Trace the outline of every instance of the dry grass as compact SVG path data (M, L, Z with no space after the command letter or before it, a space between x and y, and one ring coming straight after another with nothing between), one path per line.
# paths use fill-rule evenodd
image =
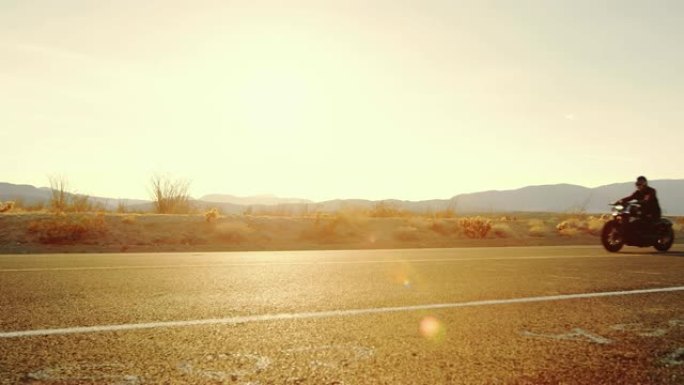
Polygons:
M23 200L19 199L14 202L13 211L18 212L45 212L45 202L38 202L31 204L26 204Z
M300 238L304 240L311 240L319 242L332 242L339 238L341 234L340 230L345 224L346 220L340 216L331 217L318 215L312 225L301 232Z
M94 207L90 201L90 197L86 195L75 195L71 197L71 204L66 207L65 210L78 213L87 212L92 212L94 209Z
M433 219L432 223L429 227L430 230L441 235L446 236L453 236L459 233L459 225L457 220L453 219Z
M446 208L448 209L438 211L430 212L426 213L428 217L437 218L456 218L456 213L454 209L452 208Z
M256 208L250 206L246 208L243 214L250 216L280 217L291 217L304 216L308 215L308 208L305 208L298 212L292 205L274 205L272 206L268 206Z
M133 224L137 222L137 216L135 215L126 215L121 218L121 222L128 225Z
M419 239L419 232L418 228L411 226L401 226L394 231L393 236L396 240L403 241L415 241Z
M400 209L394 205L386 202L379 202L374 205L367 213L368 217L379 218L387 218L406 217L412 215L410 212Z
M677 232L684 232L684 217L679 217L674 219L673 228L674 231Z
M31 236L36 237L39 242L45 244L71 244L80 242L89 238L96 239L103 235L107 232L107 226L104 220L103 216L77 216L79 217L59 215L52 218L32 221L27 228L27 233Z
M533 237L544 237L550 234L551 232L550 228L546 225L545 221L538 219L529 219L528 222L528 234Z
M368 217L366 209L347 209L331 214L318 213L314 215L294 217L222 216L207 221L207 214L179 215L136 214L111 214L103 215L66 213L57 215L45 213L30 213L15 209L11 214L0 216L0 251L11 252L55 250L54 246L47 248L43 245L60 245L60 249L77 251L98 250L121 251L138 251L245 250L281 250L304 249L442 247L485 245L566 244L585 244L596 241L590 234L602 224L602 219L579 215L534 213L518 215L516 220L509 217L504 219L501 215L443 218L421 214L405 217ZM681 218L676 220L678 225L684 222Z
M509 224L505 223L497 223L493 225L492 224L491 232L495 237L500 238L510 238L514 236L514 233L512 229Z
M249 225L243 222L228 222L224 223L219 223L214 226L213 231L213 236L222 242L229 243L238 243L243 242L255 231Z

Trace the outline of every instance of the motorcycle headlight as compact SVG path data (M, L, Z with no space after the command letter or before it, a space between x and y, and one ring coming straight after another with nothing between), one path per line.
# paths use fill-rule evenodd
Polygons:
M622 205L615 205L615 209L619 211L620 211L624 210L624 206Z

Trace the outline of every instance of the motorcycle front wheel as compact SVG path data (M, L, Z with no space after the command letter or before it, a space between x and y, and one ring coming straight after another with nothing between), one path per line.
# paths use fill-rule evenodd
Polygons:
M623 235L620 230L620 227L617 222L613 221L608 221L604 226L602 230L601 237L602 244L605 249L610 252L617 252L623 247L624 243Z
M662 230L654 247L659 251L665 251L669 250L674 242L674 232L671 226L666 229Z

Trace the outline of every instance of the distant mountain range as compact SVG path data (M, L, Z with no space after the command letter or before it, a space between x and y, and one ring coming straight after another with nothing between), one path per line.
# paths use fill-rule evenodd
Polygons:
M274 195L263 195L242 197L224 194L210 194L202 197L198 200L207 202L228 203L239 205L267 205L290 204L310 204L315 202L306 199L290 198L280 198Z
M344 208L369 208L381 202L399 209L423 212L451 209L461 214L511 212L580 212L600 213L609 211L608 203L628 195L634 190L633 182L624 182L592 188L568 184L561 184L523 187L519 189L498 191L488 191L457 195L449 199L440 199L421 201L341 199L321 202L315 202L304 199L292 198L281 198L271 195L244 197L222 194L206 195L192 202L200 209L215 207L225 214L238 214L246 211L297 212L334 211ZM660 202L665 215L684 215L684 178L674 180L650 180L650 185L657 189ZM51 192L49 188L26 185L17 185L0 182L0 201L12 200L21 202L25 205L49 202ZM130 210L151 210L152 202L148 200L118 199L91 196L90 201L113 211L122 203Z

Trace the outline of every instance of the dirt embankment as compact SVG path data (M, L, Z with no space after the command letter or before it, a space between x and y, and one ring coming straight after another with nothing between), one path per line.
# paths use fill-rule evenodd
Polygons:
M414 216L379 218L342 213L299 217L250 216L122 214L89 214L5 213L0 216L0 253L85 252L168 251L343 249L376 248L411 248L479 246L598 244L598 235L605 219L596 216L563 214L523 214L519 216L492 215L467 217L437 218ZM682 218L677 221L677 234L682 236Z

